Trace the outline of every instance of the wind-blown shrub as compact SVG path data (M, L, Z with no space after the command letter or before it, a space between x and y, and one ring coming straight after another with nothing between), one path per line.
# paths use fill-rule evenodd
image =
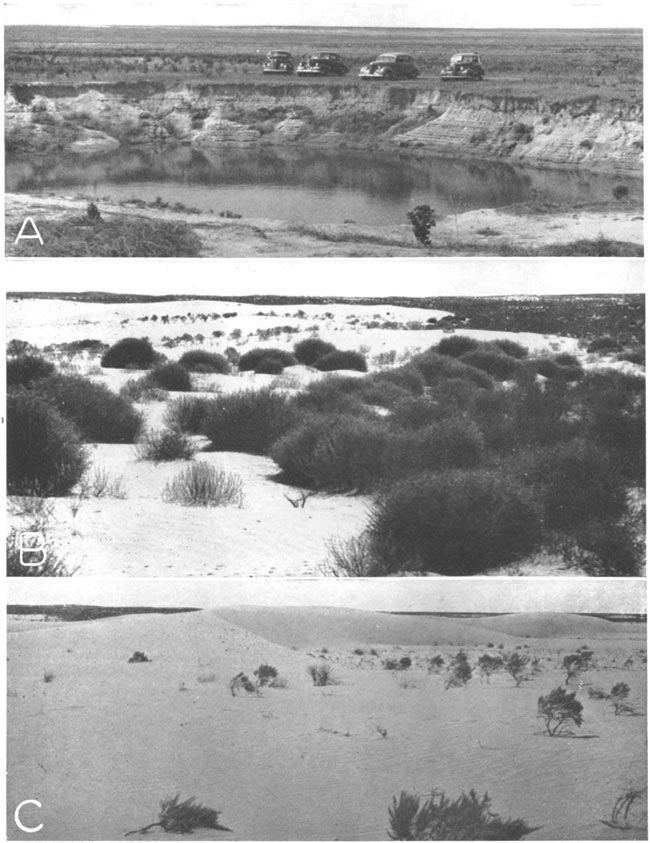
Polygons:
M150 385L171 391L188 392L192 391L192 380L187 368L177 363L165 363L156 366L151 370L147 376L147 381Z
M6 365L6 381L7 387L20 386L29 386L35 381L49 376L54 374L55 370L54 364L37 355L22 355L12 359L8 359Z
M492 801L486 792L481 799L473 789L454 800L446 797L444 791L434 791L422 805L419 797L401 791L399 798L393 797L392 805L389 809L390 840L520 840L537 829L529 827L523 819L504 819L491 810Z
M127 832L126 836L133 834L144 834L153 827L159 827L165 832L183 835L190 834L197 828L211 829L229 833L232 830L219 823L219 816L221 812L207 807L195 801L194 796L180 803L180 793L173 797L168 797L161 801L158 820L142 828Z
M297 485L315 489L333 491L366 491L381 481L391 471L386 462L390 459L389 442L391 435L383 423L376 420L338 415L323 417L312 417L292 429L272 447L271 456L280 467L287 482Z
M452 470L435 474L428 473L408 478L377 498L371 514L369 529L373 554L385 569L392 572L403 570L434 572L449 575L471 575L510 563L525 556L537 546L541 536L539 511L532 492L518 481L497 471L485 470Z
M242 355L238 363L239 371L254 371L259 363L266 358L274 358L279 360L284 367L296 365L297 361L296 357L291 353L279 348L269 347L271 348L254 348Z
M583 705L576 698L576 692L569 693L562 688L558 687L545 696L540 696L538 700L538 716L544 720L547 732L552 737L566 732L566 725L570 721L580 728L583 721L582 715Z
M237 451L254 454L267 454L275 441L287 431L296 417L296 411L284 396L267 388L258 390L249 390L227 395L221 395L211 400L206 412L203 433L211 440L211 450L224 451Z
M302 340L294 345L294 355L300 364L311 366L320 358L336 350L336 346L317 337Z
M76 427L67 419L46 399L25 389L21 388L7 395L7 486L9 495L28 495L37 493L42 496L57 496L67 494L82 477L88 466L87 454Z
M162 357L153 348L149 340L145 338L128 337L120 340L109 348L102 357L101 366L105 368L132 368L147 369L159 362Z
M179 359L179 364L192 372L203 373L211 373L228 374L230 370L230 366L228 360L221 354L200 349L193 349L185 352Z
M179 503L185 506L236 506L241 507L243 502L242 481L239 476L216 468L208 463L199 461L192 463L184 470L167 483L163 492L163 500L170 503Z
M161 462L192 459L196 452L197 448L193 442L178 430L170 429L164 429L156 431L147 431L136 445L136 452L140 460L149 460L156 463Z
M522 366L518 360L500 351L495 351L484 349L478 349L462 355L460 362L469 365L486 372L499 381L514 379Z
M351 351L335 350L317 359L314 363L314 367L321 371L327 371L350 370L363 372L367 372L367 365L365 356L361 353L356 351Z
M143 419L129 401L114 393L103 384L96 384L80 376L55 375L36 384L34 388L37 393L51 403L64 416L73 422L86 441L102 443L134 443L142 429Z
M457 335L455 334L447 337L443 337L435 348L436 353L457 358L469 352L479 348L479 342L475 339L471 337L463 335Z

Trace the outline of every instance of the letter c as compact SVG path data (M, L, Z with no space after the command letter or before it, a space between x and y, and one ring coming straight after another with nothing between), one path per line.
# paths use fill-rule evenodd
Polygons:
M38 833L43 827L43 823L41 823L37 826L33 827L28 827L23 824L20 819L20 810L26 805L31 804L36 805L39 809L42 808L42 804L38 801L33 799L28 799L20 803L15 810L14 818L16 824L20 830L29 833Z

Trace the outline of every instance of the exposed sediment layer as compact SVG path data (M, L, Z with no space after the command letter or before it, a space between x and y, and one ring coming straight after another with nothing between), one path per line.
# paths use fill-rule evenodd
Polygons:
M326 84L212 84L167 88L162 84L85 84L77 86L13 85L5 95L5 132L10 151L41 152L71 150L103 151L116 145L142 144L171 140L204 149L238 146L306 144L371 148L397 148L417 154L450 155L461 158L494 159L533 166L578 168L637 177L643 173L643 105L593 97L554 103L541 97L487 96L454 90L339 81Z

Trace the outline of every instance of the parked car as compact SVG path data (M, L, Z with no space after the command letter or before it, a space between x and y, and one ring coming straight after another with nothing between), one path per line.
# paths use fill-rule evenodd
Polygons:
M349 68L342 60L340 55L334 52L324 51L316 53L309 57L303 57L298 65L296 73L300 76L313 76L344 75L349 72Z
M414 79L418 77L420 72L416 66L413 58L409 55L402 53L386 53L381 55L360 70L358 77L368 79Z
M272 50L267 54L263 69L263 74L286 75L291 75L294 71L294 61L292 56L289 52L280 50Z
M467 80L480 81L484 78L485 72L479 54L474 52L468 53L461 53L453 55L448 66L442 69L440 76L443 81L456 81Z

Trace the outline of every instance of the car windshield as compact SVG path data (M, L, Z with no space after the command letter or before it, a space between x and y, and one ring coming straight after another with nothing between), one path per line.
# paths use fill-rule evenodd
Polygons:
M375 61L378 62L395 62L396 58L396 56L392 54L383 54L378 57Z

